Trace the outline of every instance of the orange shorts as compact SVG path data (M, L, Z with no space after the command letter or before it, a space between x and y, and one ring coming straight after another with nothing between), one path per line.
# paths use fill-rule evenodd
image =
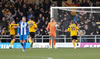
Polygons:
M56 33L50 33L50 37L51 35L55 40L56 38Z

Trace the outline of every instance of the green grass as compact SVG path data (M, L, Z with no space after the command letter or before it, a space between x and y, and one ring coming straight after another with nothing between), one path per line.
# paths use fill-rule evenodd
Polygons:
M0 49L0 59L100 59L100 48L80 48L76 49L68 48L64 48L50 49L43 49L35 48L31 50L28 49L24 52L23 53L21 49Z

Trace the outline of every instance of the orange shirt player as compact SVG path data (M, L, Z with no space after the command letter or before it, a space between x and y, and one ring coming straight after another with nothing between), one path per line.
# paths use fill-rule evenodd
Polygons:
M47 31L51 32L49 33L50 37L49 43L49 47L51 47L51 39L53 43L52 47L56 48L55 47L56 41L56 23L54 19L55 18L51 18L50 22L49 22L47 27Z

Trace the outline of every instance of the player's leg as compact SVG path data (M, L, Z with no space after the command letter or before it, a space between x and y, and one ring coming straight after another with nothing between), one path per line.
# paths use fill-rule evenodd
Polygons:
M55 48L56 42L56 36L51 36L52 41L53 45L53 48Z
M23 48L23 42L24 41L20 40L21 45Z
M51 39L49 39L49 48L51 48Z
M78 45L78 39L76 41L78 47L79 43Z
M32 48L34 41L35 33L33 32L31 32L30 35L31 40L30 41L31 45L30 48Z
M53 46L55 49L56 41L56 33L53 37Z
M25 51L26 48L26 40L23 40L23 47Z
M32 49L34 41L34 38L32 38L31 48L30 46L31 50Z
M29 43L31 44L30 47L32 50L33 42L33 38L31 37L29 37Z
M22 47L23 49L23 40L22 42L23 38L23 35L20 35L19 39Z
M75 36L75 39L74 37L76 44L77 42L77 47L79 45L78 42L77 36Z
M24 35L23 38L23 46L25 52L26 46L27 35Z
M75 38L74 36L70 37L72 38L72 43L74 47L75 48L76 48L75 41L74 37Z
M29 37L29 43L31 44L30 47L31 49L32 46L32 42L33 44L32 39L32 37Z
M54 39L53 42L53 47L55 48L56 43L56 39Z
M76 47L75 42L75 38L74 40L73 38L72 43L74 47L75 49Z
M53 36L54 38L53 33L50 33L49 45L49 47L50 49L53 45Z
M29 40L30 45L32 42L32 33L30 31L30 36L28 42Z
M15 41L15 35L11 35L11 40L9 49L10 48L12 48L13 44Z
M50 35L49 44L49 48L51 48L51 43L52 37Z
M32 36L32 40L31 49L33 46L35 34L35 32L33 32Z
M55 36L50 36L49 44L49 48L53 48L51 47L55 48L56 41L54 37Z

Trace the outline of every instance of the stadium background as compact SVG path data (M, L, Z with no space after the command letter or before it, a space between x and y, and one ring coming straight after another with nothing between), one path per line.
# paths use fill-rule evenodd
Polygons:
M46 30L45 32L45 29L47 25L50 20L50 6L68 6L66 7L73 6L79 6L83 7L87 6L91 7L89 6L100 6L100 1L98 0L84 0L89 2L80 2L83 0L79 1L81 0L65 0L67 1L58 0L51 1L47 0L43 1L45 0L0 0L0 33L4 35L9 35L9 31L8 27L11 20L15 20L17 24L20 21L22 16L26 16L28 21L28 16L29 18L31 13L34 18L34 19L38 25L37 33L35 34L39 35L43 35L48 34ZM28 49L23 53L21 49L4 49L0 49L0 59L96 59L100 58L100 49L96 47L100 47L100 43L96 44L98 43L92 44L94 45L87 43L88 44L84 43L89 46L87 47L93 47L91 48L79 48L75 50L75 49L70 48L64 49L66 48L50 49L45 49L39 48L38 50L38 48L30 50ZM89 20L96 23L94 24L97 24L96 27L97 30L94 29L95 33L91 34L92 30L89 34L94 35L99 35L100 33L99 27L100 25L100 18L98 17L99 18L94 20L96 21L92 21L90 18ZM0 48L8 48L10 43L5 43L6 42L11 42L7 39L2 40L2 36L0 39L1 43L0 41ZM18 43L14 43L15 47L17 45L21 45ZM59 21L63 19L59 17ZM61 12L62 13L63 13L62 9ZM64 17L63 14L62 17ZM94 17L96 16L94 15L93 15ZM85 18L84 22L86 20ZM41 46L40 42L38 45L40 44ZM83 26L85 25L80 25ZM43 42L42 44L44 45ZM29 45L31 44L26 44ZM92 48L95 47L97 48ZM62 1L62 3L60 2ZM59 9L58 11L60 11ZM4 30L5 28L5 32ZM63 32L62 34L64 34ZM90 36L89 38L91 38ZM21 48L21 46L19 47ZM11 17L8 17L9 16ZM68 21L68 18L67 19ZM40 26L41 25L43 26ZM3 43L4 42L4 45ZM65 44L66 46L66 43Z
M0 33L4 35L9 35L9 28L8 28L11 21L14 20L16 21L16 23L20 22L21 18L24 16L28 17L27 18L27 22L31 16L33 17L35 22L37 23L38 27L36 34L37 35L48 35L48 32L46 30L47 25L50 20L50 7L53 6L53 7L56 6L54 7L58 6L62 6L71 7L71 6L73 7L77 6L78 8L78 6L82 7L89 6L100 6L100 1L98 0L93 1L95 0L62 0L64 1L60 0L1 0L0 3L0 20L1 18L0 23ZM84 20L83 24L80 24L80 22L82 21L78 21L78 25L81 25L83 31L84 30L86 33L83 35L99 35L100 33L99 24L100 26L100 15L92 15L95 18L89 19L91 18L83 19ZM77 17L74 15L78 15L76 14L78 13L66 14L63 12L62 12L57 16L61 16L63 17L59 17L58 20L61 20L63 28L61 33L63 34L67 34L63 32L66 28L67 27L68 27L69 22L73 19L75 19L72 17ZM10 40L6 40L8 39L4 40L1 40L1 42L10 42ZM70 18L73 18L71 20L69 19L68 20L67 15ZM91 17L91 15L91 14L86 15L90 17ZM65 14L64 16L60 15L61 14ZM44 40L47 42L48 42L48 40ZM81 16L79 18L80 20L83 18L80 19ZM68 33L67 33L68 35L70 34ZM84 24L87 23L89 24ZM84 29L87 28L86 30ZM65 22L64 20L65 18ZM93 25L94 23L94 27ZM17 42L19 42L18 40ZM93 26L90 26L91 25ZM94 29L91 29L92 28Z

